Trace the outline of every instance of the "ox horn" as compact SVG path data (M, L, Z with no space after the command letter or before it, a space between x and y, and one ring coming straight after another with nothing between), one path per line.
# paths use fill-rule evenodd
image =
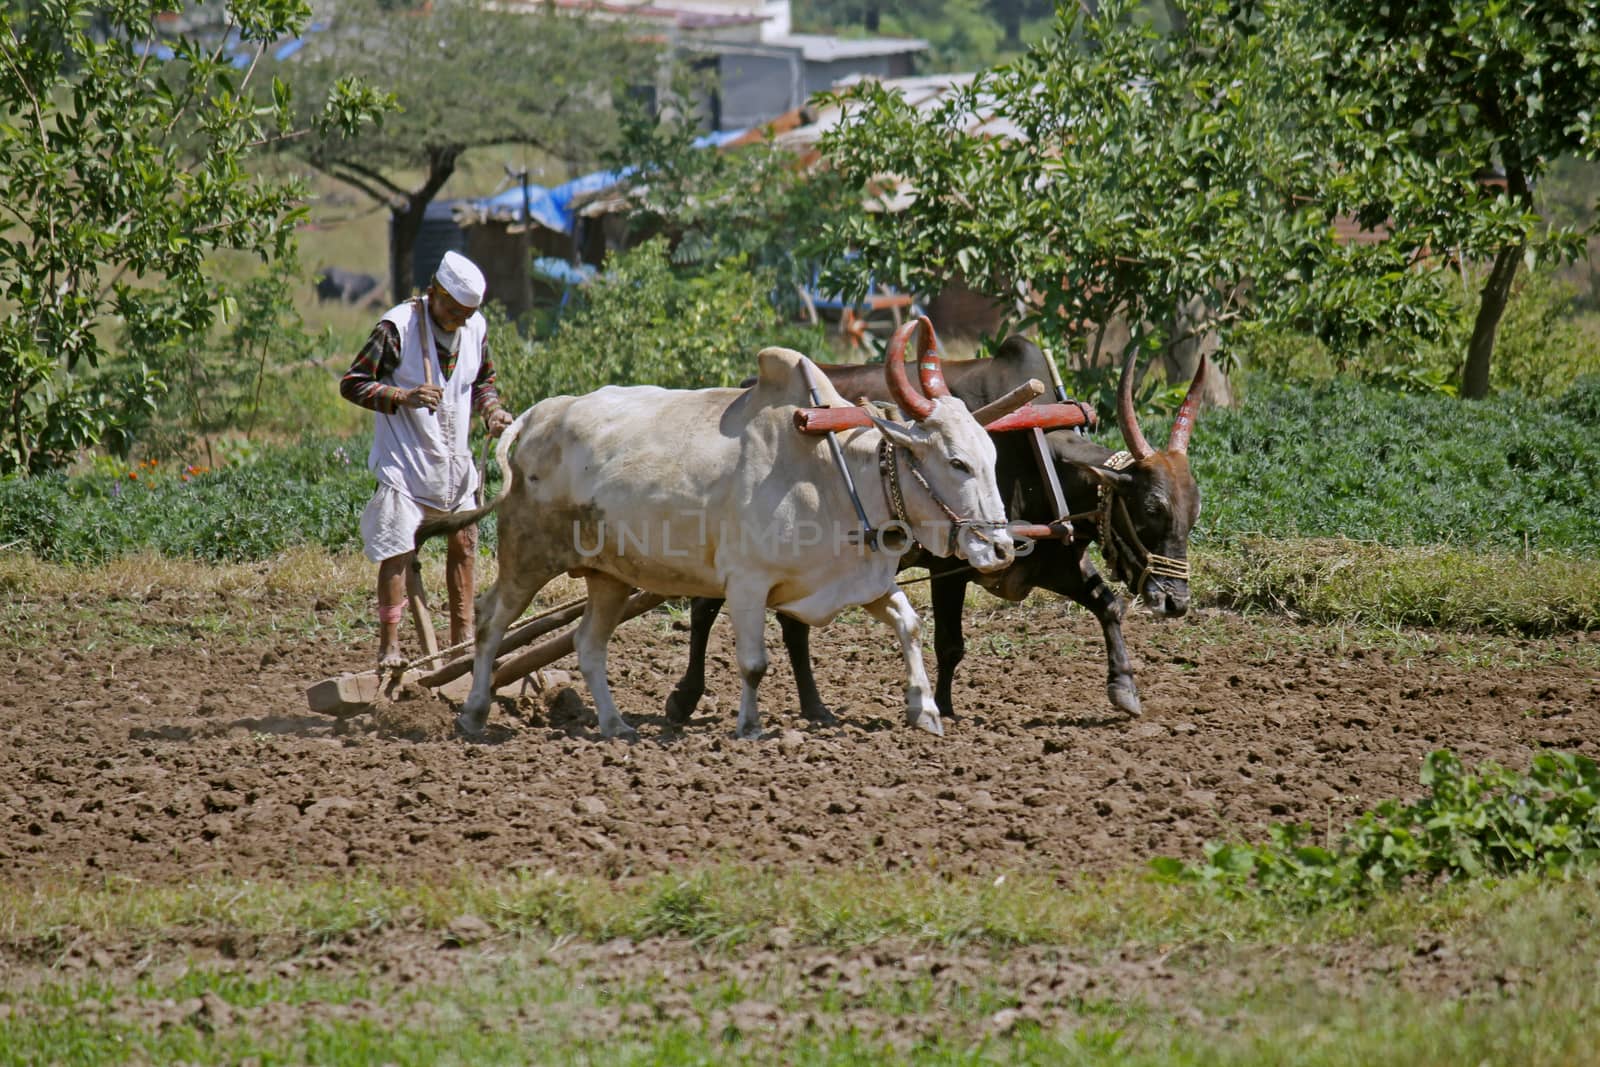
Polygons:
M920 421L928 417L933 411L933 402L916 391L911 385L904 364L904 352L911 333L926 319L918 318L907 321L894 332L885 355L885 375L890 394L894 401L912 421ZM931 337L932 331L929 325L923 337Z
M918 320L922 326L922 332L919 338L918 355L919 380L921 384L923 394L930 400L951 395L943 377L940 359L937 352L938 342L934 328L927 316L919 316Z
M1153 455L1154 451L1145 438L1139 426L1133 400L1133 372L1137 357L1137 347L1130 345L1130 351L1125 360L1118 389L1118 416L1120 429L1130 453L1135 460L1143 460Z
M1207 367L1207 357L1202 353L1194 377L1172 425L1167 448L1169 453L1186 454L1189 440L1200 404Z

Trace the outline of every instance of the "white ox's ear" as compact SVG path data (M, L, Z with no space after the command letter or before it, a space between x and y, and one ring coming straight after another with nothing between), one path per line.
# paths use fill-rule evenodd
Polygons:
M927 444L930 438L929 432L915 424L909 425L898 423L868 414L871 421L886 437L903 447L910 449L916 449Z

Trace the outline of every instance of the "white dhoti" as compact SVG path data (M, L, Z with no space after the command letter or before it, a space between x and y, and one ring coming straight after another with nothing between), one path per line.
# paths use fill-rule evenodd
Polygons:
M420 505L405 494L389 486L380 485L363 511L360 521L360 530L364 545L364 554L371 561L378 562L413 551L415 533L425 519L441 517L449 512ZM469 510L474 506L474 498L470 490L451 511Z

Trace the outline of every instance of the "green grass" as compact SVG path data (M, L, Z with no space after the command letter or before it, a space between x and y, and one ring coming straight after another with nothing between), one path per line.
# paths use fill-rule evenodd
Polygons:
M1596 1036L1600 989L1593 975L1600 885L1592 874L1556 879L1527 876L1388 895L1366 910L1334 909L1311 919L1261 900L1230 900L1199 887L1162 885L1134 873L1062 883L1036 878L945 880L920 874L873 872L783 876L764 869L725 867L625 884L557 876L460 876L445 886L359 878L329 883L0 889L0 943L32 979L26 987L0 981L0 1063L196 1062L439 1063L1105 1063L1126 1064L1583 1063ZM439 952L419 980L398 977L362 948L398 938L435 946L462 914L487 923L484 940ZM103 940L146 946L144 968L81 973L51 963ZM1009 980L1011 961L1035 961L1028 975L1102 970L1093 984L1058 994ZM192 949L230 933L261 936L241 960L215 960ZM656 952L645 966L607 965L637 949ZM884 963L841 969L850 959Z

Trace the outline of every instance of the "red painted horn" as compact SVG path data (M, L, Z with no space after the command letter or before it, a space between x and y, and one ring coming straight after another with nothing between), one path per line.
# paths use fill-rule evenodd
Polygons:
M1139 426L1133 402L1133 371L1137 356L1137 347L1131 346L1124 363L1118 389L1118 416L1119 426L1130 453L1137 460L1143 460L1155 454L1154 450L1148 443Z
M929 416L933 409L932 401L918 393L910 383L904 363L904 352L911 333L924 320L919 318L904 323L893 333L885 357L885 375L891 397L905 414L914 421L921 421ZM932 335L930 326L925 337Z
M1168 453L1185 454L1200 404L1207 367L1207 358L1202 353L1194 377L1173 423L1167 447Z
M937 351L938 343L934 328L930 320L925 316L919 316L917 320L922 325L922 332L919 338L918 355L919 378L923 394L930 400L951 395L942 375L942 367Z

